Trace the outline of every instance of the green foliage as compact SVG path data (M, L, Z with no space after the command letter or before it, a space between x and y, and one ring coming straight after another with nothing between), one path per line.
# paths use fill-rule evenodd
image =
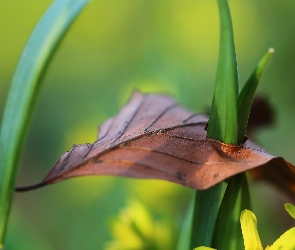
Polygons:
M231 18L228 5L226 0L218 0L219 13L220 19L220 38L219 59L215 87L207 132L207 137L219 140L226 143L236 144L238 131L237 122L237 107L236 105L238 97L238 75L236 59L234 42ZM197 191L195 197L195 205L193 213L193 221L191 237L191 248L198 246L211 246L214 229L216 224L216 220L225 191L226 193L227 183L225 181L205 191Z
M213 234L216 222L216 219L227 188L227 182L225 181L218 184L213 187L203 191L196 191L194 200L195 203L192 220L193 222L191 234L191 242L190 249L196 246L211 246L212 242Z
M258 65L247 82L239 95L238 71L237 67L234 40L230 13L226 0L218 0L219 11L220 15L220 38L219 59L215 87L207 132L207 137L219 140L226 143L233 144L239 144L243 142L249 115L255 92L259 81L273 51L269 50L267 54ZM205 224L212 230L206 233L210 239L207 239L200 228L204 229L207 227L195 219L193 226L192 246L203 245L211 246L212 242L211 233L215 225L215 227L213 246L219 249L237 249L243 247L243 240L240 234L240 227L238 221L241 211L246 208L250 208L250 201L248 187L245 174L230 178L229 182L229 186L225 193L219 213L218 212L219 206L217 206L216 214L218 213L218 217L216 223L213 215L213 222ZM197 213L202 204L199 200L196 200L196 205L194 213ZM204 196L204 201L207 194L202 191L199 196ZM198 217L205 218L206 211ZM219 189L218 185L210 189ZM203 241L197 239L198 235ZM197 228L200 224L203 227ZM215 206L214 201L211 205Z
M23 145L26 137L34 106L41 84L42 77L47 69L47 66L62 38L72 23L89 0L82 0L77 1L67 0L68 1L59 0L53 3L34 30L24 49L14 74L3 117L0 134L0 206L0 245L4 245L3 244L10 206L14 190L18 165Z
M190 205L185 217L182 228L177 248L177 250L189 250L196 246L207 245L211 245L212 240L214 231L216 218L220 208L223 197L227 187L227 182L221 182L213 187L203 191L196 191Z
M245 173L242 173L233 177L228 180L228 185L217 217L213 240L212 246L220 250L225 249L230 250L243 249L243 238L241 232L240 224L239 220L241 212L245 209L250 209L251 207L250 197L247 179Z
M238 128L237 115L237 103L239 90L238 79L238 73L234 41L233 30L229 8L226 0L218 0L220 20L220 40L219 53L218 66L216 78L215 87L211 109L207 132L207 137L219 140L225 143L233 144L237 143Z
M257 87L258 84L262 75L266 68L270 60L273 53L274 53L274 49L271 48L261 60L245 84L239 95L237 106L238 112L238 142L239 144L243 143L249 116L252 104Z
M267 66L272 54L275 52L271 48L261 60L239 94L238 72L235 49L233 31L229 9L226 1L218 0L220 15L220 38L219 57L217 73L215 87L207 132L207 137L219 140L226 143L233 144L239 144L243 143L249 116L256 89L260 79Z
M286 203L284 206L286 210L293 219L295 219L295 206L289 203Z
M194 248L194 250L217 250L209 247L202 246L200 247Z
M191 248L192 229L193 223L193 214L195 207L195 196L194 196L190 203L182 224L180 235L178 241L177 248L175 249L180 250L190 250ZM196 191L195 194L196 196Z
M94 1L74 27L53 62L46 80L50 84L42 94L33 123L33 133L30 135L19 181L23 184L33 183L50 168L57 156L70 147L73 142L84 143L95 139L97 126L110 115L115 114L120 106L135 87L145 91L168 91L192 109L201 110L210 105L210 99L217 47L217 16L215 10L215 1L113 1ZM102 249L102 245L107 239L104 221L118 210L126 195L150 193L157 202L150 201L151 209L156 210L163 207L180 217L189 198L189 190L173 184L174 194L166 195L158 192L160 188L147 181L121 180L109 177L77 179L31 193L15 196L13 219L18 214L21 219L16 219L10 225L8 234L10 242L8 249L22 249L21 242L27 241L28 249L36 247L30 240L40 239L51 243L51 249ZM292 158L294 124L292 123L295 101L293 97L294 77L294 50L290 49L293 45L294 35L293 31L295 2L290 1L280 5L274 2L252 1L230 1L232 13L238 13L234 18L235 37L238 42L238 55L241 60L239 65L243 72L251 72L257 53L271 44L275 44L280 56L266 78L268 90L261 89L264 93L271 93L272 102L280 115L280 123L259 135L259 140L272 152L282 151L282 142L286 147L285 155ZM2 109L12 71L24 41L49 1L16 0L0 2L1 22L1 71L0 100ZM256 205L255 210L260 212L260 226L269 228L269 216L276 212L278 195L272 191L273 206L267 209L268 213L260 211L264 205ZM277 219L278 227L261 231L262 241L280 233L283 224ZM14 231L29 226L40 235L30 234L20 242ZM270 190L263 188L253 190L260 195L269 195ZM41 230L40 224L34 223L37 215L46 226L46 230ZM78 105L68 100L65 96L77 101ZM86 208L87 213L76 215ZM28 169L36 170L33 175ZM89 230L80 230L86 226ZM56 212L48 214L48 210ZM20 23L22 28L19 33Z

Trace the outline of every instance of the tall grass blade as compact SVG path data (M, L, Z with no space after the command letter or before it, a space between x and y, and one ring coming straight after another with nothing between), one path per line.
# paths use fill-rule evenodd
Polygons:
M222 250L223 249L229 250L244 249L244 243L241 230L240 222L239 218L241 213L244 209L251 209L250 197L246 175L244 172L240 174L229 178L228 183L227 189L224 196L219 212L216 222L216 228L215 228L212 247Z
M13 77L4 112L0 133L0 250L3 245L9 212L14 190L15 182L19 160L29 126L32 115L33 108L41 85L41 80L52 57L58 45L61 41L66 32L77 16L89 1L87 0L56 0L49 8L35 28L28 41L21 55Z
M214 93L207 132L207 137L219 140L226 143L236 144L238 131L237 122L237 114L238 84L238 74L231 17L228 5L226 0L217 0L219 9L220 23L220 40L219 57L217 73ZM191 243L190 248L192 249L199 246L211 246L216 220L223 197L227 187L227 182L223 182L205 191L199 191L195 193L195 205L193 213L193 222L191 236Z
M220 23L220 36L219 59L215 87L207 132L207 137L219 140L225 143L236 144L237 142L238 129L237 116L237 102L239 90L238 85L238 71L237 66L233 31L230 13L227 0L217 0L219 9ZM223 197L227 187L227 182L225 181L207 190L196 192L195 199L195 205L193 213L193 220L191 242L190 248L192 249L199 246L211 246L217 217Z
M215 226L218 213L225 193L227 188L227 183L228 182L224 181L206 190L198 191L195 192L194 203L193 217L192 218L193 221L191 233L191 240L190 249L200 246L211 246Z
M219 140L225 143L236 144L237 142L238 131L237 112L237 104L239 88L238 85L238 71L237 66L233 32L231 18L227 0L217 0L219 8L220 24L220 38L219 57L217 73L215 87L211 109L207 132L207 137Z
M191 235L193 220L193 214L195 206L195 193L189 206L182 224L181 232L178 241L177 250L190 250Z
M244 139L244 136L246 132L247 125L250 112L257 86L270 60L274 52L274 48L270 48L268 51L260 61L256 68L254 70L242 89L240 94L239 95L237 107L238 107L238 129L239 127L238 136L238 144L243 143Z

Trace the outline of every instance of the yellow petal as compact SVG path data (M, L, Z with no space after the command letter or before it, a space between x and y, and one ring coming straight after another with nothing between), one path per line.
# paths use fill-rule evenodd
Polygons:
M276 240L274 244L267 249L270 250L295 250L295 227L294 227L285 232L278 240Z
M243 210L241 214L240 220L241 224L242 232L244 240L245 250L263 250L262 246L257 229L257 220L255 214L249 210Z

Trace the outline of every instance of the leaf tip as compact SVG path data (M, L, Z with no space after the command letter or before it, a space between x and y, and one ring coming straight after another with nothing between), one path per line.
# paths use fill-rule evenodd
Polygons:
M271 55L275 53L275 49L271 47L271 48L268 49L268 53L271 54Z
M285 203L284 205L285 209L289 214L291 217L295 219L295 206L290 203Z

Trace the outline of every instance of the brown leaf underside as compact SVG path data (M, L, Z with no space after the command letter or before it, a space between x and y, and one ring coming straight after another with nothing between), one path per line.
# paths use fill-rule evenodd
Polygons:
M292 184L294 194L295 167L281 158L276 158L255 145L249 140L242 146L228 145L212 139L206 139L206 133L204 129L208 119L206 116L194 113L181 106L172 98L168 96L150 94L144 95L136 91L129 102L123 107L118 115L109 119L101 125L97 141L92 144L74 145L70 151L63 154L52 169L40 184L26 188L19 188L19 191L50 184L73 177L91 175L113 175L137 178L145 178L166 180L196 189L206 189L225 179L236 174L261 166L254 174L259 178L263 172L274 173L279 170L284 172L283 180L277 180L275 173L268 179L275 178L278 185L283 186L285 177L289 178L288 187Z

